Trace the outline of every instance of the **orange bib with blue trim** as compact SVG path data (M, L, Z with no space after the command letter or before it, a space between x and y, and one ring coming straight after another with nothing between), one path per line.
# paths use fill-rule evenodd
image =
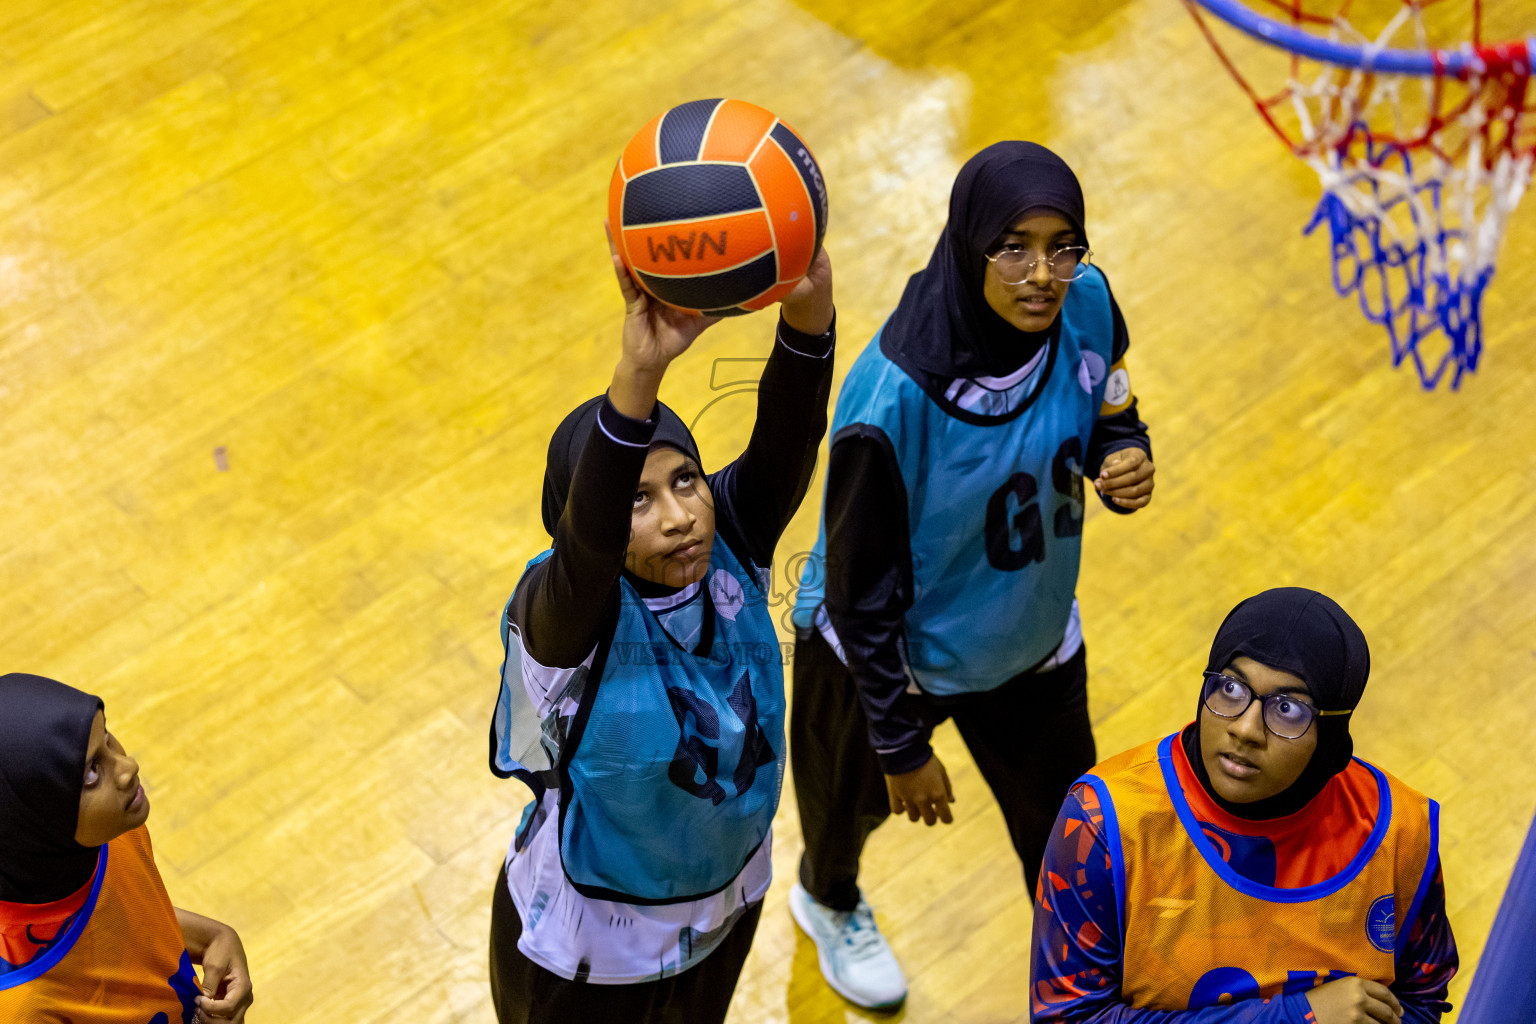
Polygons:
M1122 998L1135 1009L1186 1010L1305 991L1335 978L1353 974L1388 985L1395 981L1395 958L1438 864L1438 805L1364 760L1378 784L1379 812L1368 838L1340 872L1322 882L1298 888L1279 888L1248 880L1230 867L1197 820L1179 783L1173 756L1178 734L1141 745L1102 763L1081 779L1095 790L1102 804L1122 927Z
M187 1024L193 1019L198 986L178 921L155 864L146 827L140 826L103 846L85 902L56 935L46 940L33 959L0 973L0 1024Z

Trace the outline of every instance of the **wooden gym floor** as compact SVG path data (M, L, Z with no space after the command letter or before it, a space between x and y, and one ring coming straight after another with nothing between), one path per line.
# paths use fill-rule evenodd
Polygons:
M1300 236L1318 186L1266 131L1174 0L861 3L854 0L584 0L559 5L481 0L8 0L0 20L0 669L42 672L104 695L111 725L143 763L160 865L175 902L236 925L251 955L259 1023L490 1021L485 951L492 881L524 796L486 771L487 725L501 657L496 618L525 561L546 544L537 513L546 439L563 413L607 383L621 312L599 225L611 164L630 133L666 106L697 96L734 95L774 108L812 141L829 182L844 370L929 253L958 164L986 142L1019 136L1056 147L1084 180L1091 237L1130 323L1132 378L1154 437L1159 485L1152 507L1126 520L1090 512L1081 582L1099 750L1106 755L1186 722L1209 637L1233 602L1272 584L1310 584L1336 597L1361 621L1374 649L1373 681L1355 721L1356 748L1444 802L1444 869L1464 966L1452 996L1464 993L1536 801L1536 401L1536 210L1517 211L1488 303L1486 367L1457 393L1428 394L1387 364L1385 338L1330 288L1324 242ZM1025 1020L1030 906L997 812L953 732L938 739L959 791L958 822L940 830L892 822L871 841L864 881L912 985L904 1020L956 1024ZM768 908L732 1012L733 1023L863 1019L827 989L784 904L800 841L787 786ZM745 443L752 398L732 388L768 350L773 320L764 314L720 325L673 371L663 396L697 427L708 465L719 466ZM810 547L821 473L779 556ZM1488 35L1529 36L1536 3L1519 0Z

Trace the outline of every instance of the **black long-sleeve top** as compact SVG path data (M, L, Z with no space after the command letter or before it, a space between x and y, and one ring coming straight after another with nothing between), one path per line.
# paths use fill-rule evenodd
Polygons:
M555 530L552 555L528 571L519 583L507 613L530 656L544 666L565 668L580 665L602 638L599 632L618 598L618 583L625 561L634 496L658 418L640 421L622 415L605 399L574 472L565 508ZM738 459L706 477L715 505L717 538L725 538L735 552L759 568L768 568L779 538L806 493L820 442L826 431L836 325L819 337L802 334L780 319L775 345L759 381L757 417L747 448Z
M888 440L853 427L838 432L831 442L824 513L826 536L826 585L824 605L842 648L868 721L871 743L888 775L915 771L931 758L932 752L916 701L922 698L910 693L900 645L905 616L914 599L906 489ZM1134 446L1151 453L1150 439L1134 398L1124 410L1098 418L1091 433L1083 471L1088 479L1096 478L1108 454ZM1112 295L1113 330L1112 363L1121 362L1130 347L1123 317ZM919 381L929 396L944 394L948 381ZM1119 515L1134 512L1100 496L1106 507Z

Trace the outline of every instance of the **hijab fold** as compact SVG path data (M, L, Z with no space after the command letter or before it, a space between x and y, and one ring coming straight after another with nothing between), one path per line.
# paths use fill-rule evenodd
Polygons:
M14 673L0 676L0 900L28 904L48 903L71 895L90 879L97 863L99 847L84 847L75 841L86 761L94 716L105 707L99 698L44 677Z
M544 527L552 538L567 503L571 484L582 452L594 430L602 429L599 423L599 413L607 395L599 395L584 402L565 417L556 429L549 443L543 486L541 510ZM689 429L672 409L658 401L649 418L657 424L649 447L665 446L674 448L692 459L704 471L696 443Z
M1212 644L1206 670L1218 672L1230 666L1235 658L1245 656L1266 666L1302 678L1316 707L1331 711L1352 710L1359 704L1370 672L1369 650L1363 632L1338 604L1321 593L1301 588L1274 588L1242 601L1226 616ZM1214 791L1201 755L1199 717L1205 710L1197 697L1197 721L1182 737L1192 767L1208 795L1225 811L1243 819L1264 820L1294 813L1313 799L1333 776L1345 770L1354 754L1348 716L1316 717L1311 728L1317 729L1317 746L1301 776L1284 791L1263 800L1242 804L1227 801Z
M1077 232L1079 245L1087 246L1083 192L1073 171L1059 156L1037 143L1005 140L982 149L962 167L952 187L947 222L926 268L910 277L901 300L881 331L882 353L918 379L918 372L943 379L1005 376L1022 366L1041 346L1054 340L1059 331L1059 317L1046 331L1022 332L998 315L987 302L982 288L987 266L986 255L1012 226L1030 210L1045 209L1063 216Z

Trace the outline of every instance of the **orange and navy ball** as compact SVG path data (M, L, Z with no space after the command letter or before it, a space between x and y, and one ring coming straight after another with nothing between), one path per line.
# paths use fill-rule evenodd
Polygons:
M621 258L640 287L664 303L689 311L735 316L764 308L784 298L804 276L821 246L828 217L827 192L818 164L800 136L767 109L738 100L708 98L673 107L643 127L627 145L612 176L609 198L609 220Z

